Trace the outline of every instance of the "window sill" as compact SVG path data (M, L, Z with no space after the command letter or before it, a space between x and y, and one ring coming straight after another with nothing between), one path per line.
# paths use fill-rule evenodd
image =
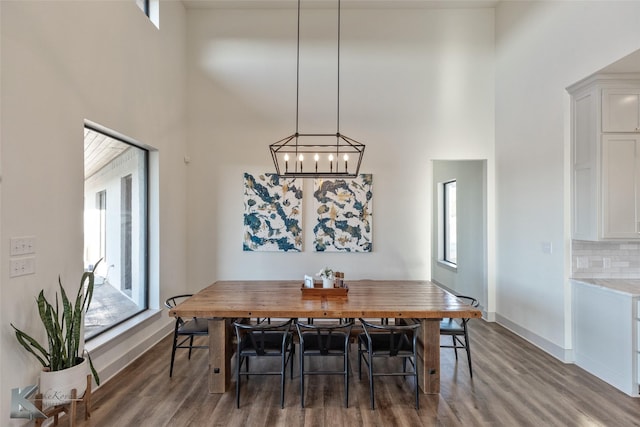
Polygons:
M454 272L457 272L457 264L454 264L444 260L438 260L438 265L441 267L445 268Z
M156 310L148 309L143 312L97 336L92 338L85 343L85 349L90 352L98 352L104 347L108 345L111 347L114 341L125 337L160 317L162 310Z

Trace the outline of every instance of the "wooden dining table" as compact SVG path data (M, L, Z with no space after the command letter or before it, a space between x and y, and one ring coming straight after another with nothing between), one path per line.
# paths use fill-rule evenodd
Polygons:
M439 323L441 318L481 318L481 311L468 305L431 281L381 280L362 280L345 282L349 290L345 296L320 295L308 295L302 289L301 281L253 281L218 281L203 289L169 311L170 316L186 318L192 317L207 318L209 327L209 393L224 393L229 388L231 376L232 338L233 334L231 324L235 318L312 318L316 319L363 318L389 318L420 322L421 326L418 330L418 359L417 363L419 386L424 393L437 394L440 390L440 344Z

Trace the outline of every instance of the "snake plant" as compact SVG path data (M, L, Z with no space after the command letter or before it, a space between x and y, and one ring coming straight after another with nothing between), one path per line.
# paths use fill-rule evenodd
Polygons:
M51 371L59 371L80 364L83 360L80 351L83 315L88 309L93 295L94 283L94 273L99 261L91 271L84 272L74 302L69 299L59 276L58 280L60 291L60 302L56 291L54 304L50 303L46 298L42 289L37 298L38 313L46 332L47 338L47 343L46 347L30 336L12 324L18 342L40 362L43 366ZM97 384L100 384L98 374L94 367L88 352L86 352L92 374Z

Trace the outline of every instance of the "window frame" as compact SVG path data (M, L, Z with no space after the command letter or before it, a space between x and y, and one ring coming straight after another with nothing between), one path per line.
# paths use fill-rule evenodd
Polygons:
M151 16L151 0L135 0L136 4L139 8L146 16L150 18Z
M457 179L452 179L442 183L441 212L442 217L441 234L441 261L454 267L458 266L457 251ZM451 249L451 234L454 234L455 249ZM453 216L454 220L452 225L451 206L453 202L455 211ZM451 202L451 189L455 194L454 200ZM451 255L454 251L454 256Z
M155 27L159 29L160 19L159 21L160 15L159 17L160 0L134 0L137 6L148 18L152 22Z
M120 319L90 336L84 336L85 341L88 342L99 337L131 319L144 313L150 311L150 296L151 292L149 247L150 241L150 161L151 150L148 148L125 136L102 126L89 121L85 121L83 128L99 133L132 147L142 151L143 155L143 166L144 170L140 177L144 179L144 184L143 188L144 194L141 199L144 204L144 212L139 216L144 222L140 229L144 232L144 237L140 241L144 244L144 248L140 254L140 258L143 264L139 271L144 275L144 279L140 284L145 287L144 298L140 300L142 307L134 313Z

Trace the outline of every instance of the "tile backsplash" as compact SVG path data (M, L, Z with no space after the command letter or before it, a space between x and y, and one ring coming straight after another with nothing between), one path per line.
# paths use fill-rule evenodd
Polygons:
M572 240L572 278L611 278L636 279L640 278L640 243L622 242L596 242Z

